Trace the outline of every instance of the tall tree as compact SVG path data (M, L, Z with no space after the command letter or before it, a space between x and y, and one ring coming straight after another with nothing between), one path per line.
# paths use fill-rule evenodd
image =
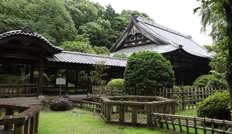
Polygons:
M76 32L73 21L64 6L64 2L60 0L16 0L18 1L12 0L1 0L0 5L0 24L1 30L0 32L3 32L15 29L21 29L22 27L29 26L35 31L43 35L51 41L56 44L58 44L64 41L68 40L72 40L75 38Z
M227 63L227 70L226 74L228 83L230 88L229 90L231 99L231 109L232 107L232 1L230 0L196 0L201 2L201 6L197 9L202 17L202 22L204 29L208 25L212 26L211 36L213 37L215 44L221 43L228 52L227 59L226 57Z

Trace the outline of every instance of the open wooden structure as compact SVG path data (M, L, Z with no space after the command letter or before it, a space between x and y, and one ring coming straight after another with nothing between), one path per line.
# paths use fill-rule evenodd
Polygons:
M63 51L62 49L55 46L40 34L34 32L29 28L23 28L25 29L11 31L0 34L0 74L4 74L0 79L3 79L10 76L10 73L14 73L20 76L17 81L4 83L5 82L0 82L0 97L25 96L31 96L45 94L58 94L59 90L59 86L56 85L55 81L57 77L61 77L66 79L66 84L62 86L62 91L68 93L86 93L91 92L91 81L89 77L91 70L95 70L94 65L101 64L101 63L108 67L106 73L109 75L104 77L104 80L109 81L111 78L122 77L124 69L126 65L126 59L115 58L104 56L89 54L75 52Z
M7 134L36 134L38 133L39 119L39 113L42 109L42 107L40 106L33 106L29 107L27 106L23 106L8 104L0 104L1 113L0 120L0 133Z
M105 97L101 97L101 102L100 100L101 106L101 111L100 113L104 119L108 122L116 123L135 124L141 124L152 125L152 114L153 112L164 113L170 113L174 114L175 112L176 103L175 100L173 100L161 97L147 96L109 96ZM145 118L146 120L145 121L140 118ZM141 116L143 117L138 117Z

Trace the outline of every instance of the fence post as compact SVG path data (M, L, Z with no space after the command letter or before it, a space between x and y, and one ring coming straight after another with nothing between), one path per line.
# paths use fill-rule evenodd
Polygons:
M111 104L107 104L106 107L106 117L107 121L110 121L111 119L111 114L112 108Z
M14 110L9 108L7 108L5 112L6 117L8 115L14 115ZM13 124L8 124L10 125L5 125L4 128L4 130L8 132L10 130L13 128Z
M15 124L14 133L15 134L24 134L24 124L22 123L18 123L20 124ZM34 133L33 132L33 134L34 134Z
M124 113L125 115L125 111L123 103L121 106L120 104L119 111L119 120L120 122L124 122L125 118Z
M135 124L137 123L137 110L138 110L136 106L134 107L132 107L132 123Z
M151 126L152 124L152 105L148 103L147 105L146 103L147 117L147 125Z
M184 97L184 91L183 87L179 87L181 88L181 98L182 102L181 100L182 104L182 110L185 110L185 104L184 100L185 102Z

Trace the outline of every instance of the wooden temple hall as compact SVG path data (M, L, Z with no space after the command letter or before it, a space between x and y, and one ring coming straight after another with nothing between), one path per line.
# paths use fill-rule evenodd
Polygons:
M62 88L64 93L74 94L91 93L92 83L89 76L97 64L103 64L107 66L106 72L108 75L103 78L106 82L113 78L122 78L127 61L126 59L116 58L111 57L75 52L65 51L55 46L40 34L34 32L29 28L23 28L25 29L11 31L0 34L0 97L23 96L32 96L44 94L59 94L59 86L56 82L56 78L63 78L66 80ZM209 54L206 49L194 42L190 36L178 32L158 24L140 17L132 17L126 30L112 46L111 50L112 54L123 54L128 56L135 52L146 50L153 51L163 54L172 63L175 74L177 85L191 85L194 80L199 76L207 73L210 69L208 65L211 56Z
M91 92L91 85L90 72L95 69L94 65L99 64L103 64L107 66L107 70L106 71L108 75L103 78L104 80L108 81L112 78L116 78L123 77L123 73L127 61L124 59L110 57L76 52L65 51L55 46L40 34L33 32L29 27L24 29L11 31L0 34L0 97L27 96L33 96L45 94L54 94L58 95L59 91L59 87L56 83L56 78L66 78L65 84L61 88L67 93L79 94Z
M205 48L194 42L191 36L187 35L181 33L156 23L155 21L147 20L141 17L135 17L134 15L129 23L127 28L124 33L123 33L112 47L111 50L112 54L119 54L117 55L123 54L128 56L135 52L147 50L150 51L154 51L163 54L171 63L173 67L174 73L175 71L176 83L178 85L191 85L196 78L201 75L207 73L210 69L208 65L211 58L211 56Z

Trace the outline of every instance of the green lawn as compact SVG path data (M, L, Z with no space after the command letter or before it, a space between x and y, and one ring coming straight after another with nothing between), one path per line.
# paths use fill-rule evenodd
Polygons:
M175 114L179 115L192 116L197 116L197 112L196 109L193 109L189 110L179 111Z
M73 109L75 110L64 112L57 112L45 111L41 112L40 117L40 123L39 134L168 134L173 133L172 131L158 130L157 128L156 130L147 128L132 127L109 124L105 123L97 113L94 113L78 109Z

